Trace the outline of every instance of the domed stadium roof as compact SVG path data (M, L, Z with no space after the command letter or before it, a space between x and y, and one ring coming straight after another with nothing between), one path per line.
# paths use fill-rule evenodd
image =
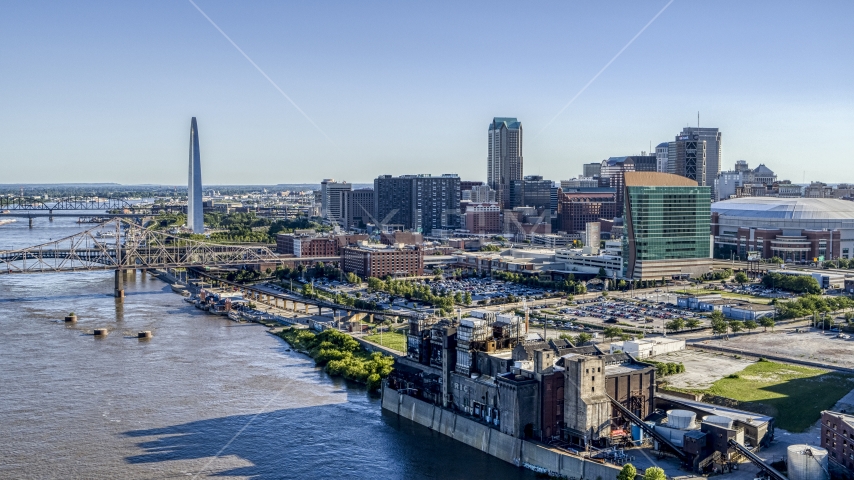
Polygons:
M845 200L824 198L789 198L767 197L743 197L713 203L711 207L712 212L720 215L745 218L791 220L854 220L854 202Z

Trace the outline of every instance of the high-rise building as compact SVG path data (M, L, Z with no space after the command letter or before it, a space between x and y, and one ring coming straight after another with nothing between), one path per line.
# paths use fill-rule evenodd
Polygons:
M473 203L479 203L496 202L496 192L487 185L479 185L473 187L470 191L470 196L469 200Z
M488 169L487 173L488 185L497 192L497 197L499 204L502 209L508 208L510 201L510 185L513 180L523 180L522 125L516 118L495 117L488 127Z
M460 194L459 177L453 173L436 177L429 175L405 175L397 177L383 175L375 179L374 184L376 220L381 223L380 229L408 229L429 234L434 229L454 229L460 227Z
M510 203L509 208L524 207L522 206L535 207L540 212L544 210L551 211L551 189L554 183L550 180L544 180L542 176L534 175L525 177L521 180L515 180L510 183Z
M721 170L722 148L721 133L718 128L694 127L685 127L675 139L675 155L672 173L697 181L699 185L713 187L714 182Z
M364 228L367 224L375 221L374 204L374 190L369 188L346 191L343 194L343 212L344 226L346 229L359 228Z
M624 211L624 176L626 172L638 171L647 172L655 172L657 167L657 161L655 156L645 156L638 156L612 157L601 162L601 166L600 185L612 188L616 192L617 210L617 216L622 216Z
M601 173L601 162L597 162L593 163L583 164L583 171L582 176L589 178L598 177Z
M657 167L656 171L663 173L669 173L669 150L670 142L663 142L656 146L655 154L657 163Z
M191 229L193 233L204 234L204 219L202 189L200 158L198 130L196 117L192 117L191 124L189 158L188 193L187 226Z
M325 219L334 222L343 224L345 221L345 216L344 197L346 192L352 191L352 184L346 182L337 182L333 179L324 179L321 183L321 216Z
M710 205L710 187L698 186L696 182L685 177L655 172L625 172L625 222L626 234L623 241L624 278L636 280L646 280L679 277L695 277L709 272L711 268Z

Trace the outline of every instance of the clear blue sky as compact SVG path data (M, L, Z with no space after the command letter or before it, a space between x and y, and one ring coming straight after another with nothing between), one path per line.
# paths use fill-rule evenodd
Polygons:
M582 164L613 156L635 154L675 135L701 112L701 125L723 130L724 169L743 158L753 166L763 163L792 180L854 181L850 145L854 136L854 2L674 1L570 107L543 131L557 113L668 1L556 2L253 2L195 1L332 140L312 125L186 0L131 2L52 2L4 0L0 10L0 183L55 182L186 183L190 116L198 117L205 184L261 184L315 182L327 177L367 183L380 174L459 173L464 179L485 180L487 127L493 116L518 116L525 130L525 172L557 180L578 176Z

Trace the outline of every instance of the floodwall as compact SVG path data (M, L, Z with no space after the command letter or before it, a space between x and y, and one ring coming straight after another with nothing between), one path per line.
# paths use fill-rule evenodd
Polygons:
M561 476L571 480L610 480L615 478L620 471L618 467L585 459L539 444L510 436L475 420L398 392L384 386L383 391L382 408L395 413L402 417L455 439L463 443L509 463L553 476Z

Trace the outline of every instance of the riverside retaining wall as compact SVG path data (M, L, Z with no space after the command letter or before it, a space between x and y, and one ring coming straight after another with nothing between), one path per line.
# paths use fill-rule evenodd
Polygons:
M535 443L510 436L479 422L407 395L401 394L391 388L383 387L382 408L395 413L402 417L429 428L514 465L555 476L562 476L572 480L613 480L621 470L617 467L588 460Z

